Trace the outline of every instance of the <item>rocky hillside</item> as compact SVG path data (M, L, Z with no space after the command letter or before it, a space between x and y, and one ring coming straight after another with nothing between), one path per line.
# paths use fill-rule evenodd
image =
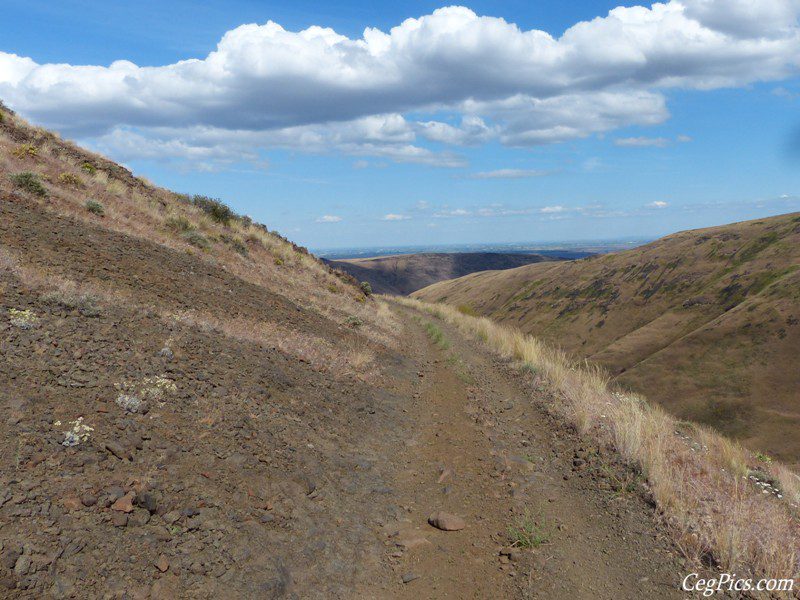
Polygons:
M795 434L800 426L800 371L795 366L800 347L800 214L790 214L718 227L677 233L633 250L567 262L537 264L501 272L479 273L433 285L413 294L420 299L454 304L515 326L607 367L621 384L646 394L680 417L706 423L744 440L748 445L795 462L800 461L800 438Z
M360 281L368 281L375 292L396 295L406 295L439 281L455 278L480 271L509 269L529 264L563 259L558 255L480 252L469 253L425 253L352 259L326 260L327 263L351 275Z
M352 553L382 558L369 520L389 517L388 505L372 506L388 474L376 467L375 444L395 439L400 408L378 365L392 363L397 373L408 367L394 349L397 324L384 305L366 297L351 281L264 227L238 216L214 199L176 195L137 178L123 168L0 110L0 425L0 598L210 598L342 596L361 582Z

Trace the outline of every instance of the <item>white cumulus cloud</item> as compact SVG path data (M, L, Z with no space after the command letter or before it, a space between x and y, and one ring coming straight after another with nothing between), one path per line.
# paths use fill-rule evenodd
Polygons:
M511 146L528 146L577 139L631 125L646 126L661 123L669 117L664 91L672 88L703 90L785 79L800 72L800 0L674 0L649 6L620 7L590 21L576 23L559 37L538 29L523 30L501 18L479 15L465 7L451 6L403 22L387 31L367 27L361 38L349 38L321 25L291 32L274 22L242 25L227 32L208 55L159 66L140 66L124 59L105 66L37 63L30 58L0 51L0 99L34 121L96 145L120 159L162 151L191 162L259 161L260 150L279 147L311 152L332 152L449 167L463 166L466 160L447 149L431 149L425 145L466 146L494 141Z

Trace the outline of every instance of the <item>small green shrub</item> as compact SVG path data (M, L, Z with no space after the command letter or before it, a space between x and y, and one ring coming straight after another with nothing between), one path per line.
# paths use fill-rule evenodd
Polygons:
M363 320L356 316L349 316L345 321L346 325L352 328L358 328L363 325Z
M98 305L98 298L92 294L79 292L72 290L63 290L59 289L48 292L42 295L42 300L46 302L53 303L70 310L78 310L83 316L92 317L96 317L101 314L101 310Z
M182 236L185 241L191 245L201 249L205 250L209 249L211 245L208 239L197 231L185 231Z
M361 290L365 296L371 296L373 292L372 288L370 283L366 281L362 281L359 286Z
M226 226L237 216L227 205L216 199L205 196L195 195L192 199L192 203L211 217L211 219Z
M194 226L185 216L174 216L166 219L165 222L166 227L176 232L183 233L195 230Z
M8 311L11 324L21 329L32 329L39 323L39 317L34 312L28 309L22 310L11 308Z
M547 525L543 517L536 518L529 513L527 513L517 519L508 529L508 533L512 546L527 549L536 548L550 540L550 534Z
M424 325L427 334L434 343L440 348L444 350L448 349L450 346L450 342L446 339L442 330L436 325L433 323L429 322Z
M91 176L93 176L97 173L97 169L93 164L88 162L84 162L81 166L81 170Z
M36 158L39 154L37 147L32 144L22 144L10 152L18 158Z
M30 172L22 172L16 174L10 175L10 179L14 186L17 188L42 198L47 197L48 193L45 187L37 174Z
M233 250L239 254L245 257L249 255L249 250L247 246L240 238L223 234L220 236L224 243L225 243L232 247Z
M764 453L760 452L755 452L755 457L761 462L768 464L772 463L773 459L768 455Z
M85 207L88 212L89 212L99 216L104 216L104 206L100 203L94 200L86 200Z
M470 306L466 304L462 304L457 307L457 310L461 313L470 316L477 316L477 312Z
M84 183L82 179L76 175L71 173L65 172L60 174L58 178L58 182L64 185L81 188L84 187Z

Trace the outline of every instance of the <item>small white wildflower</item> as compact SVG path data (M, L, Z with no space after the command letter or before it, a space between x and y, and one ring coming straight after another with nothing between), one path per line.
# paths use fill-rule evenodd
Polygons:
M72 429L68 431L64 432L65 438L62 442L62 445L69 447L76 446L88 440L92 431L95 429L83 423L83 417L78 417L77 420L70 422Z
M38 316L30 310L21 310L10 308L9 311L10 321L12 325L21 329L29 329L33 328L38 324L39 320Z
M54 426L58 427L62 424L60 420L56 420L54 423Z
M124 394L120 394L115 401L117 405L129 412L137 413L141 407L141 400L134 395Z
M142 383L142 394L148 399L161 402L165 395L170 395L177 392L177 385L171 380L162 376L158 376L144 379Z

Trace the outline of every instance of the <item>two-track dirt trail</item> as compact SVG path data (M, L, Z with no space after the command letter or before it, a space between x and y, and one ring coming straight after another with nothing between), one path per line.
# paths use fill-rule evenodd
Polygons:
M437 345L427 338L421 323L430 321L403 310L409 321L408 346L418 358L420 370L405 408L413 425L406 437L404 450L389 459L397 472L391 499L404 509L403 517L384 526L392 585L360 590L357 596L412 598L681 598L679 587L681 566L674 550L656 526L651 509L631 492L615 490L613 468L598 463L591 450L545 415L531 399L531 389L519 374L440 322L445 342ZM430 514L440 510L464 518L466 527L459 531L440 531L427 523ZM537 536L538 548L513 550L509 530L526 526Z

